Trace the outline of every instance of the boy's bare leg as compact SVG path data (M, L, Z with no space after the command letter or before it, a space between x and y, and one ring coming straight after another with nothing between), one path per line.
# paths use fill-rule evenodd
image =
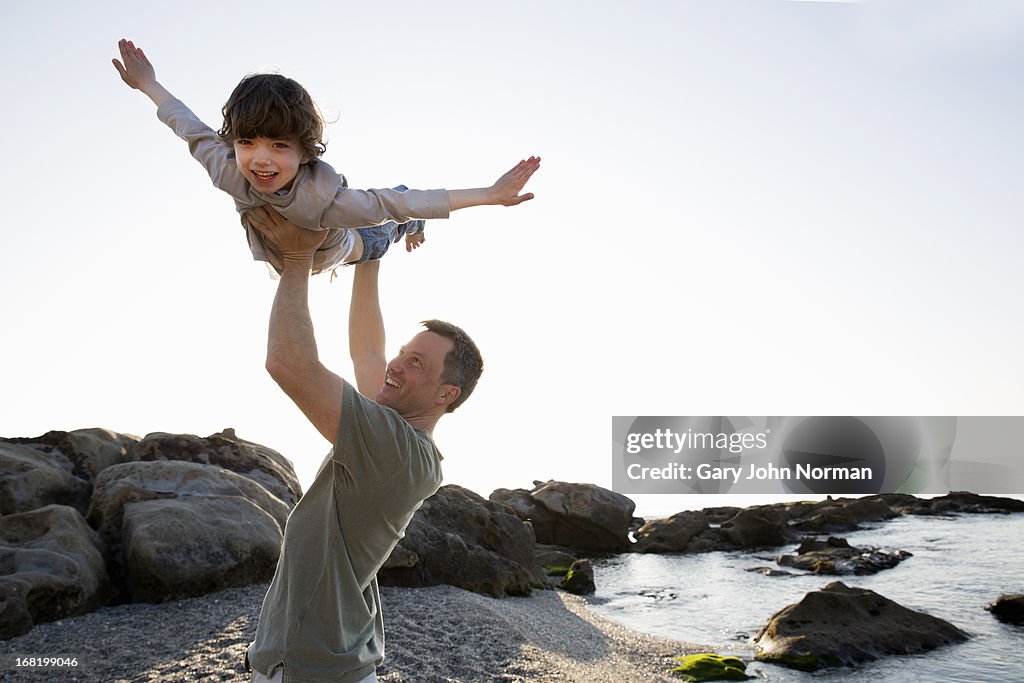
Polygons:
M425 241L425 237L424 233L420 232L418 233L410 233L405 235L406 251L410 252L422 245Z

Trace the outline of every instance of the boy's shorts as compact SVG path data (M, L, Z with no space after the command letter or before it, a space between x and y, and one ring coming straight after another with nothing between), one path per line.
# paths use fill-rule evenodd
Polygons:
M404 235L418 233L424 231L425 221L421 219L415 219L402 224L392 221L376 226L355 229L363 241L363 256L358 260L347 265L356 265L366 261L380 259L387 251L391 243L399 241ZM397 185L393 189L405 192L408 189L406 185Z
M355 265L370 260L380 259L387 251L391 243L397 242L407 234L415 234L423 231L426 222L420 218L402 224L398 224L392 221L376 226L355 229L363 241L363 254L359 260L350 264Z

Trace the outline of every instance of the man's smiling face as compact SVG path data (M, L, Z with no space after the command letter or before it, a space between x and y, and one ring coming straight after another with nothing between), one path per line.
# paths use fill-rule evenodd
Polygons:
M428 413L440 405L445 405L444 396L458 389L441 381L446 356L455 346L450 339L430 331L423 331L413 337L411 341L402 347L398 356L388 363L385 380L376 398L377 402L392 408L407 419Z

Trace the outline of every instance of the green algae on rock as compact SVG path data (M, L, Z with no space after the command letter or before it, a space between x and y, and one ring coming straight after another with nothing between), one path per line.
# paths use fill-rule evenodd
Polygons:
M701 653L675 658L682 663L670 671L688 682L731 680L747 680L753 677L746 675L746 664L737 657L719 655L712 653Z

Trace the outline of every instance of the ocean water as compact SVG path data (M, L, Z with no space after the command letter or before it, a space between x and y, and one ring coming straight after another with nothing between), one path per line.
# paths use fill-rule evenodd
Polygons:
M636 630L711 647L716 652L750 658L756 653L751 638L777 611L835 580L872 590L908 608L942 617L973 636L968 641L920 655L887 657L855 668L828 669L811 674L755 662L746 671L762 680L783 682L894 681L944 681L964 683L1024 681L1024 627L1001 623L983 608L1002 594L1024 592L1024 514L1010 515L964 515L952 517L904 516L867 529L841 534L853 545L908 550L914 555L895 567L871 576L836 577L809 575L770 577L744 569L759 566L777 567L776 556L794 551L795 546L755 552L718 552L690 555L626 554L595 561L596 594L591 599L591 610Z

